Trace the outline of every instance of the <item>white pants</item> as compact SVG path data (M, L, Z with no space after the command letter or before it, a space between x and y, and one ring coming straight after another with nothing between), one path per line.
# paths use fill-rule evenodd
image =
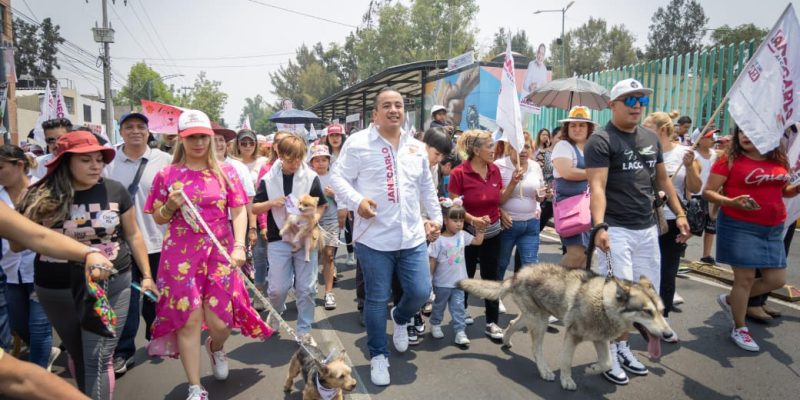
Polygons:
M652 227L640 230L633 230L620 227L609 227L608 232L612 261L613 275L618 278L638 282L641 276L645 276L652 281L657 293L660 287L661 264L658 229L655 225ZM603 251L596 250L599 270L601 275L607 275L607 256Z

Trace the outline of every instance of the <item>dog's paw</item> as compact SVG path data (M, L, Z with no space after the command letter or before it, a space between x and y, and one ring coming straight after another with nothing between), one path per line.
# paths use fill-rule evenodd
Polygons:
M539 374L541 378L542 379L546 381L554 381L555 379L555 373L549 369L545 368L539 368Z
M575 382L572 378L568 377L562 377L561 380L561 385L563 389L573 391L577 389L577 386Z
M611 368L604 368L598 363L594 363L585 368L585 373L588 375L596 375L601 373Z

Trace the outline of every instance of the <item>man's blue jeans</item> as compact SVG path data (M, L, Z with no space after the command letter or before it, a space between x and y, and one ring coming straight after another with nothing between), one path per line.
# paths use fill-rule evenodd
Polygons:
M394 251L378 251L360 243L356 243L356 254L362 267L365 286L365 297L364 316L368 339L367 344L370 358L380 355L389 356L386 333L387 305L391 297L391 287L393 274L397 275L404 294L399 303L395 305L394 323L408 323L414 315L426 302L431 292L431 279L426 242L413 248Z
M498 262L498 280L503 280L507 268L510 262L512 250L515 244L522 264L525 265L538 262L538 253L540 244L539 229L539 219L534 218L526 221L513 221L512 225L509 229L503 230L500 234L500 248Z
M8 302L8 313L13 331L28 345L30 350L29 361L43 368L47 368L52 346L52 328L48 318L35 293L33 283L25 283L21 284L7 284L6 298Z

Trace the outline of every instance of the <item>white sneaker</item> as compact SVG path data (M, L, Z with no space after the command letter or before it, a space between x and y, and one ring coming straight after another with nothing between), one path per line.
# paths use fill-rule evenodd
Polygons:
M394 323L393 336L393 343L396 350L401 353L405 352L408 348L409 342L407 327L408 327L408 323L403 324L397 323L394 317L394 313L396 309L396 307L391 308L390 317Z
M324 308L327 310L332 310L336 308L336 301L333 293L331 292L327 292L324 296Z
M685 299L676 292L675 293L673 297L673 305L679 305L685 303Z
M740 328L734 328L731 333L731 339L741 348L745 350L754 352L758 352L760 349L758 345L753 339L747 327Z
M470 341L464 331L457 331L459 332L456 332L454 343L460 346L466 346L470 344Z
M473 325L474 323L474 319L468 313L465 318L465 324L468 325Z
M212 351L211 346L212 341L211 337L208 337L205 342L205 346L209 356L211 363L213 374L216 379L221 381L228 379L229 369L226 354L224 350Z
M548 318L548 324L553 324L559 322L559 319L557 317L550 315Z
M722 293L717 299L717 301L723 311L723 314L728 321L733 325L734 323L731 306L728 301L728 294Z
M615 384L620 385L625 385L629 383L629 379L625 371L621 368L619 360L617 354L617 345L615 341L610 344L610 352L612 364L611 369L603 372L603 376L609 381Z
M356 261L354 253L350 253L348 256L347 261L346 260L347 265L355 265L356 263Z
M208 392L204 390L201 386L197 385L190 385L188 389L188 393L187 400L208 400Z
M442 325L431 325L431 333L432 337L439 339L443 338L444 336L441 326Z
M269 312L267 320L267 324L273 331L278 332L280 329L280 323L278 319L273 313L274 312Z
M253 297L252 304L254 309L259 312L266 310L266 306L264 304L257 295L254 294Z
M388 369L390 365L387 358L383 355L377 355L379 356L372 357L370 361L371 373L370 377L373 384L377 386L386 386L390 384L390 377Z
M498 301L499 305L499 313L504 314L505 314L507 310L506 309L505 305L503 304L502 300L500 300Z
M673 329L673 335L668 338L664 338L662 335L662 340L668 343L678 343L679 341L677 334L676 334ZM670 327L671 325L669 321L669 318L665 318L665 320L668 324Z
M61 349L58 347L53 347L52 346L50 355L48 359L48 362L46 370L49 372L52 372L52 367L55 361L61 353Z
M494 323L491 323L486 325L485 334L494 340L499 340L503 339L503 331L499 326Z
M631 373L642 376L648 374L648 370L637 358L632 352L627 341L617 341L617 356L622 368Z

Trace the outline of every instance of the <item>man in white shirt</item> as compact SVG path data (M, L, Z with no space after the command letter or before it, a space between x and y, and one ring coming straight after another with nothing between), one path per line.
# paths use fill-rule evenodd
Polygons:
M428 298L431 290L431 281L425 236L440 229L442 217L431 175L425 144L402 133L404 106L402 95L394 89L388 87L379 91L374 101L373 126L352 135L346 141L333 171L332 183L337 196L351 209L356 209L353 236L356 242L356 253L362 266L366 291L364 313L371 367L371 379L374 385L384 386L390 383L386 329L386 305L390 298L392 277L396 273L403 291L403 296L390 312L394 324L393 343L399 353L408 349L408 323ZM424 209L430 219L423 222L420 216Z
M33 176L38 179L43 178L47 172L46 163L57 156L57 151L56 142L58 138L67 133L72 129L72 124L70 120L66 118L57 118L45 121L41 124L44 132L48 153L42 156L36 158L37 168L33 172Z
M117 154L113 161L105 168L103 175L119 182L128 189L134 202L136 223L147 247L152 279L157 279L157 273L166 225L157 225L151 215L143 212L145 201L151 190L152 183L157 173L172 162L172 156L158 149L151 149L148 145L149 130L147 117L139 113L126 113L121 116L119 122L121 135L124 142L116 148ZM140 293L136 290L131 290L131 298L127 320L115 352L113 362L115 373L120 375L125 373L136 350L135 339L139 327ZM145 299L141 306L141 312L146 324L145 337L150 340L150 328L155 318L155 302ZM138 267L133 267L133 281L141 283L142 277Z
M528 65L521 92L523 99L526 98L538 88L547 83L547 69L544 63L546 48L543 42L538 48L536 58L528 64Z

